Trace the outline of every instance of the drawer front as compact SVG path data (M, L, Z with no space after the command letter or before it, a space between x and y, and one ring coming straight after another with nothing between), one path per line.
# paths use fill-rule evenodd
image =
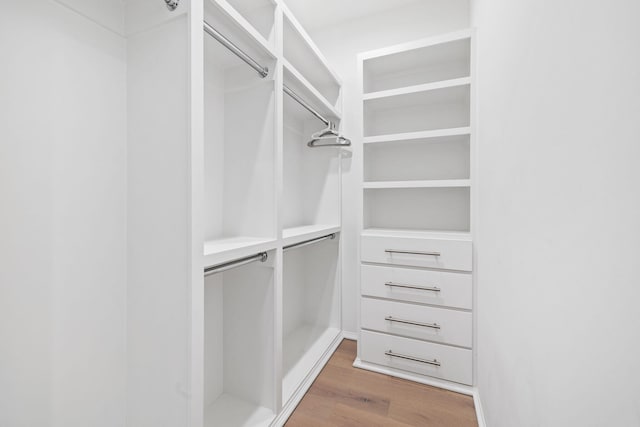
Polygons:
M443 345L369 331L361 331L360 350L360 356L363 361L414 373L433 377L468 385L472 385L472 351Z
M444 269L466 271L472 271L472 241L460 240L419 238L362 236L362 261L367 262Z
M467 309L472 309L472 274L453 272L367 265L361 265L361 291L362 295L443 306Z
M361 298L361 328L448 344L472 348L472 313L440 308L436 308L404 303L367 298Z

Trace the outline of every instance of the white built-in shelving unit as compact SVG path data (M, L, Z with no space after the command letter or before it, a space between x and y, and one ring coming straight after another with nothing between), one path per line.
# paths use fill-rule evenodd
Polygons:
M202 9L193 7L193 25L198 25L198 12L207 23L255 61L258 67L267 69L262 75L213 37L194 31L192 36L201 39L202 55L203 68L194 72L194 81L202 80L202 107L194 103L192 114L202 114L203 139L192 141L195 166L192 170L194 219L193 242L202 241L204 252L193 255L194 296L192 300L193 335L192 378L193 408L204 415L193 426L259 426L282 425L342 338L340 303L341 163L343 147L307 147L312 134L327 127L324 123L284 92L286 86L317 113L339 127L341 119L341 83L307 33L282 1L203 0ZM212 270L200 281L203 269ZM194 97L201 95L194 84Z
M363 215L360 249L361 257L360 340L356 366L468 393L472 384L473 313L472 308L472 194L473 188L472 31L463 31L360 54L359 61L362 83Z

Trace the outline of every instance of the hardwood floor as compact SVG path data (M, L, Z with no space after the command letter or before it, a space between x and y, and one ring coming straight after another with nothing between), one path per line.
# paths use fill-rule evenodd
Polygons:
M356 341L344 340L286 423L285 427L353 426L382 427L434 426L443 427L457 427L478 426L472 397L352 367L352 363L356 356Z

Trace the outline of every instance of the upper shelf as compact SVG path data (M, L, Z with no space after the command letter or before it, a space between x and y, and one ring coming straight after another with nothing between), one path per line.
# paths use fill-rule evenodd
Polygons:
M285 84L326 118L330 120L341 120L341 112L333 105L287 60L283 59L284 73L284 80Z
M466 30L434 38L430 38L361 54L360 58L363 62L363 92L367 93L383 91L466 77L471 75L470 53L471 49L471 30Z
M268 0L259 1L260 7L253 2L253 7L247 7L247 0L231 0L233 5L226 0L208 0L205 4L205 21L212 26L248 54L258 60L265 58L272 59L277 58L274 46L273 25L275 6Z
M282 3L284 15L284 32L283 36L284 50L284 56L300 73L329 103L335 107L340 103L340 90L342 83L340 79L337 75L330 67L327 60L295 17L288 8Z

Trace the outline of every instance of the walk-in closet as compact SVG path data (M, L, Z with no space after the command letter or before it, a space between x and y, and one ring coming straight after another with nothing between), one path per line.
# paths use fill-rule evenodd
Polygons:
M640 142L640 3L636 0L546 2L528 0L6 0L0 14L0 427L541 427L640 426L640 360L637 271L640 207Z

